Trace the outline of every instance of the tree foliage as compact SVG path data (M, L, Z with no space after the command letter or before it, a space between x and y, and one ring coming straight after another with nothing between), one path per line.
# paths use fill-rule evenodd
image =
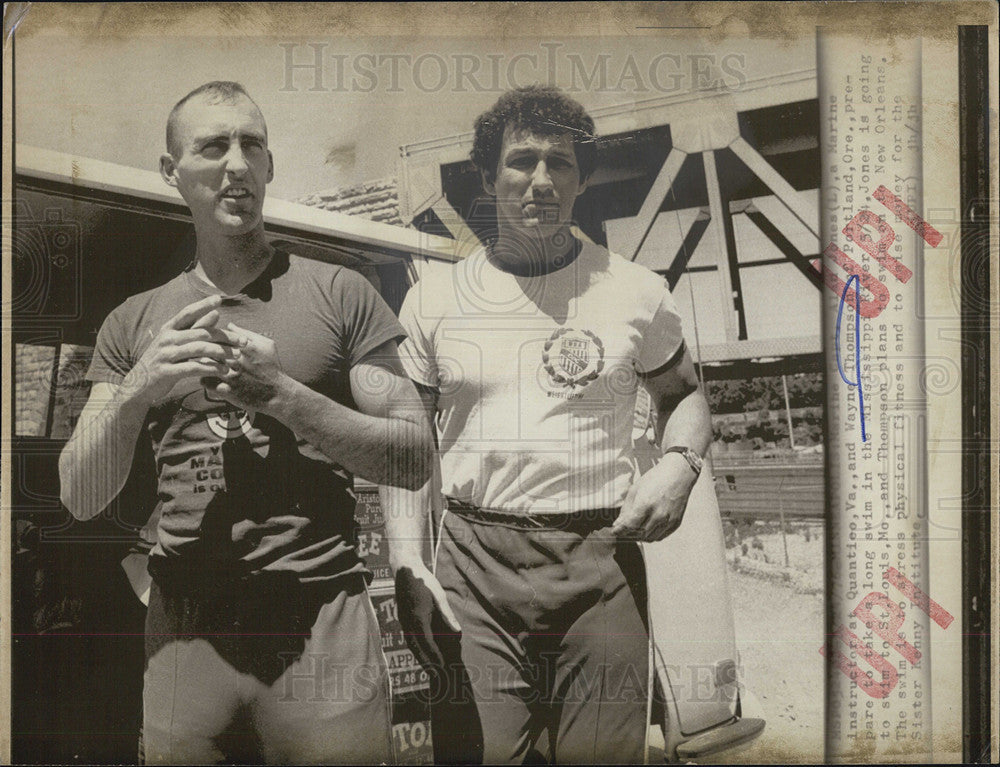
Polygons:
M713 413L736 413L757 412L762 409L783 410L785 405L780 375L745 379L731 379L706 382L706 392ZM786 376L790 408L814 407L823 405L822 373L800 373Z

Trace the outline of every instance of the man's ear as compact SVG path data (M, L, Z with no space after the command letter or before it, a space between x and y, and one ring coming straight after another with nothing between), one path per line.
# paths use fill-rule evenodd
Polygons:
M176 174L177 170L177 166L175 158L168 151L160 156L160 170L161 176L166 183L174 188L178 186Z
M495 179L490 176L484 169L481 173L482 186L484 190L488 194L492 196L496 196L495 187Z
M267 179L267 183L269 183L273 180L274 174L274 163L272 154L270 150L268 150L267 153L269 164Z

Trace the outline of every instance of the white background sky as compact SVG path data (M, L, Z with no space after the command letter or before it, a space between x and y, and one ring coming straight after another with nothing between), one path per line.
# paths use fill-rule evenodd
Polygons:
M135 167L155 169L164 143L164 125L171 106L189 90L211 79L234 79L243 83L260 105L267 119L277 173L268 193L289 200L316 191L395 174L400 145L467 132L475 116L489 106L513 80L520 84L549 80L549 62L555 60L555 82L565 87L577 86L576 97L587 107L621 104L695 89L698 78L725 78L726 84L740 85L733 71L748 79L815 68L815 39L807 35L793 42L772 39L705 42L690 30L643 30L625 36L620 28L603 37L560 36L557 29L541 29L542 34L497 35L487 27L476 37L408 35L397 25L376 37L319 32L304 37L299 23L294 36L208 35L193 14L189 34L183 22L170 24L169 34L110 35L94 12L61 29L50 28L51 11L35 4L17 31L15 54L15 141ZM323 85L329 89L338 84L337 56L342 56L344 92L311 92L315 74L302 70L295 72L292 91L283 91L287 75L283 43L301 43L293 52L297 61L313 61L309 43L324 44ZM586 88L581 68L590 73L605 55L607 80L603 89L593 83ZM468 79L457 88L459 66L480 68L472 77L486 90L477 93ZM323 31L330 10L320 9L315 28ZM403 55L393 82L391 55ZM424 55L418 83L412 75L420 55ZM439 62L445 62L444 87L436 87L442 73ZM361 69L374 69L374 78L357 72ZM383 58L374 67L366 55ZM533 55L537 58L514 60L517 54ZM730 74L719 68L725 56Z

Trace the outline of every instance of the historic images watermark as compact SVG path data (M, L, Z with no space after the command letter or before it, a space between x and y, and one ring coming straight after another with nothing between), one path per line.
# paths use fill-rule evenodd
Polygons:
M736 91L746 83L746 56L739 53L679 53L664 51L648 58L631 54L599 52L585 54L566 50L564 42L539 42L537 50L514 53L452 53L445 55L430 51L417 54L392 52L343 53L328 42L278 42L283 78L279 90L285 92L363 93L450 92L499 93L534 83L560 85L569 93L623 93L660 95L698 90Z
M47 325L54 321L79 319L82 311L82 293L81 226L78 221L66 220L62 208L54 207L37 210L22 200L13 209L11 216L3 216L3 230L10 233L10 251L12 259L13 286L10 300L2 303L3 320L9 324L16 317L21 323Z

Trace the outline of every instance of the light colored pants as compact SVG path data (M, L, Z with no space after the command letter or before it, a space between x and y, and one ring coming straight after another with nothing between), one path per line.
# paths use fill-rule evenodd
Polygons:
M392 749L388 681L379 628L363 579L359 576L332 588L303 590L297 583L255 599L252 585L243 593L197 597L166 592L154 580L146 623L143 737L146 763L215 763L226 761L249 763L392 763Z

